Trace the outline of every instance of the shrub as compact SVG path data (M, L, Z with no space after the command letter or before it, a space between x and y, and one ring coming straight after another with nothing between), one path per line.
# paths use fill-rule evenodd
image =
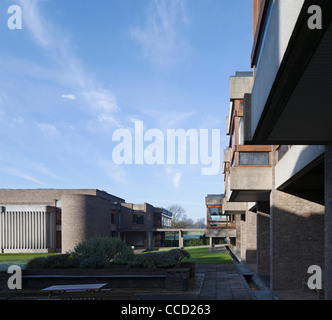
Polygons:
M53 255L46 257L39 257L32 260L27 263L26 268L27 269L61 269L74 268L78 266L78 260L73 257L69 254L56 254L58 255Z
M97 256L84 258L80 261L79 267L82 269L103 269L108 267L108 265L104 257Z
M133 251L122 239L115 237L95 237L82 242L75 247L73 254L73 256L80 260L80 266L90 266L89 269L93 265L99 266L99 268L104 267L110 266L112 264L126 264L134 259L134 255Z
M128 264L130 267L149 268L153 269L160 268L170 268L175 266L184 258L189 258L190 254L186 251L181 249L175 249L164 252L143 253L145 254L136 255L132 262Z

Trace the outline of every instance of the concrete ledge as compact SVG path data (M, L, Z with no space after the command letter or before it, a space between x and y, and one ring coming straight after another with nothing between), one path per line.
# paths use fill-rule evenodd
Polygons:
M223 213L226 214L242 214L246 212L247 208L247 203L245 202L226 202L225 200L223 208Z
M247 167L241 166L243 167L231 167L229 179L230 187L230 191L238 190L236 191L245 190L272 190L272 167Z
M305 173L306 166L307 167L318 158L324 154L325 150L325 146L292 146L288 152L284 156L277 164L275 168L275 184L277 189L285 187L289 183L294 176L298 175L302 172Z

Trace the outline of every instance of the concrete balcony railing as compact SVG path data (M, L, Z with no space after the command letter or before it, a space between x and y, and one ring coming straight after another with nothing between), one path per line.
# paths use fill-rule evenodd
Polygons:
M238 167L231 167L229 178L230 194L229 202L248 202L265 201L269 200L269 196L272 189L272 167L251 167L242 166Z

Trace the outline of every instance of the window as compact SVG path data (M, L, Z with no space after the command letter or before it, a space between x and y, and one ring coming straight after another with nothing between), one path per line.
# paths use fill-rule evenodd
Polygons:
M115 210L112 210L111 213L111 224L115 225L116 223L116 219L115 216L116 218L116 214Z
M239 120L239 145L243 145L244 143L244 119L241 117Z
M247 165L258 166L262 166L266 165L266 166L270 164L269 157L269 152L239 152L239 165L243 165L243 166Z
M143 225L144 223L144 212L134 212L133 217L133 224L136 225Z

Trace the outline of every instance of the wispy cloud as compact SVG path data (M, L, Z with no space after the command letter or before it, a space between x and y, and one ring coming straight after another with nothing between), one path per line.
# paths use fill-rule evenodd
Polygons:
M119 109L115 96L110 92L102 89L97 91L92 90L87 92L83 92L82 94L94 109L99 111L108 113L116 111L119 111Z
M187 120L191 119L195 114L194 112L176 111L171 111L168 109L167 111L163 111L155 109L148 109L150 108L142 110L142 111L145 115L153 119L155 124L161 129L173 129L182 128Z
M168 167L167 166L166 171L167 175L171 178L171 181L173 185L175 188L179 188L183 174L181 171L178 171L172 168Z
M114 164L113 162L101 159L99 159L98 164L106 176L115 182L121 184L126 184L128 181L128 177L126 171L120 166Z
M8 174L12 175L25 180L35 183L39 185L43 185L46 186L47 184L43 182L31 175L31 174L24 171L18 170L20 169L11 168L7 170L6 170Z
M183 49L187 41L183 36L181 30L188 25L188 20L185 7L185 0L151 0L146 13L145 21L143 25L132 28L131 33L132 38L142 47L145 57L154 64L161 67L167 67L172 66L178 62L180 57L180 53Z
M36 123L36 124L39 129L46 137L51 138L57 138L61 136L60 132L57 129L54 125L47 124L43 123Z
M52 58L58 65L57 72L62 74L55 75L54 78L59 79L63 79L64 83L78 91L92 112L96 113L100 112L110 114L119 109L115 97L111 91L103 88L93 77L84 70L83 63L80 58L76 55L73 43L70 34L58 26L41 8L42 0L18 0L19 5L22 7L24 24L37 45L47 52L48 56ZM61 98L74 100L79 98L72 94L63 94Z
M63 94L61 97L64 99L72 100L76 100L76 96L72 94Z

